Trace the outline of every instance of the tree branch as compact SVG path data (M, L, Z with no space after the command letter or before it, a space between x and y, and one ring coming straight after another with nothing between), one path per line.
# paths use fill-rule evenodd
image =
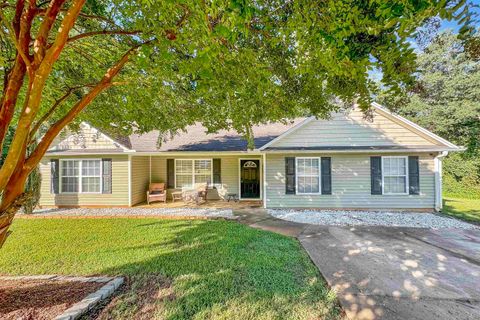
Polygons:
M76 35L67 39L67 43L73 42L83 38L99 35L110 35L114 34L123 35L135 35L141 33L141 31L137 30L132 31L124 30L99 30L101 31L96 31L88 32Z
M88 105L101 93L106 89L112 85L113 78L116 76L128 61L131 55L137 50L139 46L136 46L127 51L116 64L107 71L101 80L92 88L88 94L83 97L80 101L75 104L69 112L51 126L30 156L28 158L25 163L25 168L29 171L33 170L37 164L41 159L54 139L63 129L70 122Z
M30 58L22 48L20 44L17 39L15 30L12 27L4 15L2 11L0 11L0 20L2 20L5 26L8 30L8 32L15 47L16 47L17 51L22 58L27 68L30 68L31 64Z
M69 88L67 92L61 97L57 100L55 102L49 110L38 120L30 131L30 136L28 144L30 145L34 140L35 135L38 130L43 123L50 118L58 107L76 90L87 87L92 87L95 85L91 84L87 84L85 85L81 85Z
M52 27L57 18L57 16L66 0L52 0L49 5L47 9L34 42L34 64L38 65L42 60L44 56L46 49L48 37Z

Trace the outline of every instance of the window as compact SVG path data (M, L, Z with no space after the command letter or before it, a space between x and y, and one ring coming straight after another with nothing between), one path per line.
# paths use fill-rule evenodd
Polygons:
M175 188L179 189L184 188L192 188L195 184L200 183L207 183L207 185L210 185L212 178L212 159L200 159L196 160L186 159L175 159Z
M61 161L62 166L61 173L61 188L62 192L79 192L79 165L80 161L76 160L68 160L64 161Z
M320 158L296 158L296 172L297 182L296 189L298 194L316 194L320 193Z
M407 165L407 157L395 157L382 157L382 164L383 194L407 194L407 189L408 181L407 174L408 170Z
M61 160L61 193L101 193L101 160L97 160Z

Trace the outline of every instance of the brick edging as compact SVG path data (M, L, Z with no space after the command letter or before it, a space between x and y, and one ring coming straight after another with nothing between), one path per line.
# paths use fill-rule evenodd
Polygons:
M124 282L124 277L111 277L99 276L95 277L71 276L49 275L35 275L31 276L0 276L0 280L43 280L60 281L83 282L88 282L107 283L96 291L88 295L80 301L74 304L58 316L53 319L57 320L73 320L77 319L97 305L100 301L105 299L112 295Z
M124 277L116 277L96 291L90 294L83 299L66 310L60 315L53 319L58 320L74 320L79 318L97 305L101 301L109 297L122 285L124 281Z

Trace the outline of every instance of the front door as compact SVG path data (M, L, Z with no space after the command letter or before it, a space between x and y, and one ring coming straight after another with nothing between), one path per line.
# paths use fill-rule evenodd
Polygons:
M241 172L241 180L240 187L241 185L240 197L243 199L256 199L260 198L260 172L259 168L260 162L259 160L240 160Z

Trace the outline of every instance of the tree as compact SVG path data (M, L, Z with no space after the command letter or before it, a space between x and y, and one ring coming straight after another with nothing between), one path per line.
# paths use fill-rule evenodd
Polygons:
M418 76L415 85L411 87L406 98L400 103L397 97L393 97L387 93L380 97L388 107L437 134L467 149L464 153L449 156L445 162L445 171L446 191L450 193L480 195L480 62L476 56L468 51L458 36L450 31L446 31L435 35L431 38L418 56Z
M305 113L326 117L336 106L335 101L350 103L357 100L366 110L374 86L368 78L370 68L382 68L384 84L393 88L404 87L412 82L415 56L406 39L431 16L460 19L469 16L464 1L321 1L246 0L196 1L51 0L47 1L24 0L4 1L0 4L3 87L0 108L0 149L2 149L7 130L13 126L15 132L0 172L0 247L4 240L14 215L24 200L23 192L27 178L43 156L53 140L66 126L78 124L79 120L88 119L96 126L118 132L144 132L155 128L166 132L180 130L195 121L201 121L212 131L224 128L235 128L252 142L251 126L273 120L282 120ZM26 151L34 142L38 143L30 153Z

